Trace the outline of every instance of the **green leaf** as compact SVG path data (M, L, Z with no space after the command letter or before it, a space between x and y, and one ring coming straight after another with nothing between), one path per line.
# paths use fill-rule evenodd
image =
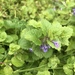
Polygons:
M5 41L7 43L11 43L13 41L18 40L18 36L15 34L11 35L7 35L7 37Z
M18 43L22 49L28 49L32 47L32 46L31 42L23 38L21 38L18 42Z
M62 33L62 26L58 21L54 20L51 27L50 31L51 31L53 35L58 36ZM59 32L59 30L60 30L60 31Z
M60 35L62 32L62 27L59 22L54 20L50 28L49 27L48 36L50 39L50 40L57 39L58 39Z
M25 61L27 62L31 62L29 63L34 62L40 59L41 58L35 55L35 54L30 52L28 55L30 57Z
M47 43L53 48L54 48L59 51L61 50L61 42L57 40L57 41L59 44L59 48L58 48L53 44L54 43L48 40Z
M3 59L4 57L4 55L2 54L0 54L0 59Z
M40 16L40 17L43 16L42 18L44 18L44 17L48 20L52 20L54 17L55 13L53 9L50 8L46 10L42 10L42 12Z
M28 59L28 57L27 53L23 52L25 53L18 53L16 56L17 60L18 58L19 60L24 62L24 61Z
M5 51L6 50L2 47L0 47L0 53L4 53Z
M50 75L50 72L45 70L46 71L37 71L39 72L35 75Z
M67 45L69 45L69 43L68 39L72 36L73 30L72 28L68 27L63 27L62 30L62 32L59 38L62 44Z
M14 34L13 35L9 35L15 40L12 41L18 40L18 35Z
M41 22L42 23L41 28L43 32L44 35L46 36L49 31L51 27L51 23L45 19L42 19Z
M57 10L57 13L63 15L69 14L69 12L68 11L64 9L63 10L59 9L61 10Z
M72 64L73 65L75 61L75 56L72 56L67 59L67 64Z
M5 23L5 27L8 28L14 28L13 22L10 20L5 20L4 23Z
M4 67L4 74L7 75L13 75L13 71L11 67L7 65Z
M69 39L72 35L73 33L73 29L70 27L63 27L62 30L61 37L63 37L64 39L64 37Z
M34 46L33 49L34 54L39 57L42 58L44 54L42 50L41 50L39 46Z
M26 22L22 20L17 20L19 19L15 18L10 20L5 20L4 24L5 22L5 27L6 29L15 28L20 28L20 29L26 26L25 25Z
M42 35L41 30L34 29L28 30L29 29L24 29L21 34L21 37L27 39L25 40L31 41L37 45L41 45L41 41L39 39L40 36Z
M68 42L70 42L68 46L66 51L69 51L75 49L75 39L72 39Z
M60 40L63 45L67 45L68 46L69 45L69 41L68 38L63 38L59 37L62 38Z
M75 6L75 4L73 0L68 2L67 3L67 7L70 8Z
M48 67L52 68L50 69L55 69L60 62L61 61L57 58L59 57L54 56L54 57L49 58Z
M43 61L42 59L39 65L40 66L47 64L47 59L43 59Z
M27 23L23 20L19 20L18 18L14 18L13 20L12 18L12 22L14 26L14 28L20 29L25 28L25 24Z
M11 43L9 46L9 50L8 54L12 55L13 54L16 52L18 52L16 51L20 49L20 46L14 43Z
M9 43L13 41L13 37L11 35L7 35L7 37L5 41L5 42Z
M53 49L47 49L49 50L45 53L43 53L43 55L46 59L47 58L51 57L53 53Z
M35 61L40 59L40 57L36 56L33 52L30 56L30 60L31 60ZM32 60L31 58L32 56Z
M41 58L43 57L48 58L52 56L53 52L53 50L52 49L48 49L48 51L46 53L41 50L39 46L35 46L34 48L33 46L33 51L35 55Z
M26 7L25 5L21 7L22 13L27 14L28 8L27 10L27 5Z
M0 42L6 41L5 40L7 37L7 35L5 31L0 31Z
M32 26L36 28L41 27L41 22L40 21L38 22L32 19L33 20L29 20L28 23L29 26Z
M73 69L71 65L69 64L67 64L63 66L63 69L66 75L73 75Z
M24 59L23 61L21 57L19 58L18 59L15 55L11 60L12 64L17 67L19 67L23 66L24 62Z

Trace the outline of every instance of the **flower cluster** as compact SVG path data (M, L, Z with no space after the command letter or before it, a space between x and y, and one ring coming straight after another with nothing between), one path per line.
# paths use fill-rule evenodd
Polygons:
M40 47L40 48L43 52L47 52L49 48L50 49L52 47L47 44L42 44ZM59 48L60 46L58 41L52 41L52 42L56 48ZM31 48L28 49L30 50L28 51L33 52L33 49Z
M47 52L49 48L52 48L50 46L46 44L43 44L39 47L44 51L42 52ZM52 41L52 42L56 48L59 48L60 46L58 41Z
M42 52L47 52L50 47L49 45L43 44L39 47L44 51Z

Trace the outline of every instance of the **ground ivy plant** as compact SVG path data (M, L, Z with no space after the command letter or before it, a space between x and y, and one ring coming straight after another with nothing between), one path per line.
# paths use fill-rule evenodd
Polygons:
M73 0L34 0L1 0L0 3L0 75L74 75L75 73L75 32L74 34L75 30L75 1Z

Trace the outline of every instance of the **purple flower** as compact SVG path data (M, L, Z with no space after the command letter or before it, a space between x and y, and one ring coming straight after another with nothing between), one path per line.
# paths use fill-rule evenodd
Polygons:
M48 50L49 49L44 49L43 52L47 52Z
M30 52L33 52L33 49L31 48L29 48Z
M73 13L75 16L75 8L73 8Z
M44 44L39 47L44 51L42 52L47 52L50 47L49 45Z
M58 48L60 47L60 46L58 41L52 41L57 49Z

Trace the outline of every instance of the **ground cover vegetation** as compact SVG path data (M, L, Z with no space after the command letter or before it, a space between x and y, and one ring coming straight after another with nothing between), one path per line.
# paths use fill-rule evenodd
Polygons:
M75 25L75 1L73 0L0 0L0 75L74 75L75 73Z

